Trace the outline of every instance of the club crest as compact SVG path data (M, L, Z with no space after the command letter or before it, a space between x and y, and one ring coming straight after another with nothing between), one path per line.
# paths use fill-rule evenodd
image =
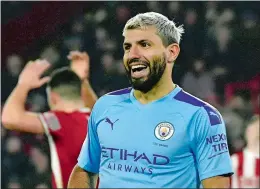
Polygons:
M163 123L159 123L155 128L155 135L157 139L161 140L165 141L163 140L167 140L169 139L173 136L174 132L174 128L172 124L168 122L161 122Z

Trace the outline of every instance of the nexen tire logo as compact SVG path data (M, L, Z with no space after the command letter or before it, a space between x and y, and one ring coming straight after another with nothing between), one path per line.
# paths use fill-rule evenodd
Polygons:
M147 174L152 174L153 170L152 168L144 167L138 167L138 165L166 165L170 162L169 158L165 156L157 154L148 155L144 152L132 151L125 149L112 148L102 147L102 158L111 159L118 159L123 161L119 163L126 163L126 165L113 163L109 163L107 168L110 169L120 171L130 172ZM127 165L128 161L129 163L131 161L136 162L136 167L131 166Z

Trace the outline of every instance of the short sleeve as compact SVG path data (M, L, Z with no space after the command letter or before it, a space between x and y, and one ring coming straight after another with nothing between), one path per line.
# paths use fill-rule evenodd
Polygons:
M82 146L80 154L78 158L78 166L85 170L89 172L97 173L99 172L100 160L101 149L97 133L97 126L94 120L95 119L95 115L94 110L93 110L90 116L90 118L88 122L88 133Z
M232 169L231 160L228 147L226 133L225 125L221 115L218 111L208 106L207 107L203 107L198 110L193 117L192 122L192 133L189 134L192 136L192 149L194 154L196 158L200 180L204 180L204 179L220 175L228 174L233 175Z

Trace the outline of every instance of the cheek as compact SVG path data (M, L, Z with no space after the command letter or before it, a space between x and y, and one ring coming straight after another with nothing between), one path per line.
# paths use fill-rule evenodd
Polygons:
M90 64L86 64L86 69L89 70L90 68Z
M250 138L254 138L258 135L257 134L256 128L255 128L251 126L252 127L248 128L247 132L247 136L249 139L250 141Z
M254 134L257 138L259 135L259 127L256 126L254 129Z

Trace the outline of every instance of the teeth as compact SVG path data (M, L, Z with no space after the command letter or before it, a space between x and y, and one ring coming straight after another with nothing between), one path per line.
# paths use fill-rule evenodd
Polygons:
M131 67L133 68L132 69L142 68L146 68L146 66L142 65L135 65Z

